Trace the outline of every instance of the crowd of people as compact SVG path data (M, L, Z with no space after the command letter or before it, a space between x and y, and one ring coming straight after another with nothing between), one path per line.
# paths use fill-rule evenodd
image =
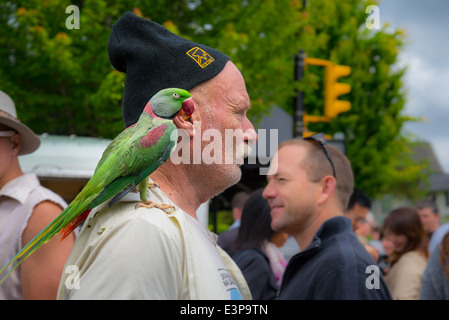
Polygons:
M440 224L440 216L438 208L433 200L427 200L419 201L415 207L399 207L389 212L381 225L377 223L371 210L371 200L363 191L355 189L349 201L345 216L351 220L353 231L360 242L376 263L384 280L392 299L401 300L449 300L449 233L446 229L448 224ZM268 202L260 196L264 189L260 189L251 194L249 204L245 205L242 214L245 227L241 232L237 229L233 229L236 234L242 241L235 240L235 246L240 249L237 254L227 250L241 269L255 298L262 299L278 296L280 287L279 275L284 275L286 260L282 252L282 248L287 238L275 246L276 255L273 259L262 243L269 243L273 246L273 238L277 233L271 227L271 218ZM273 268L270 273L268 265L283 261L284 268L278 268L277 274ZM218 243L228 232L224 231L218 238ZM274 286L274 280L277 275L278 286ZM298 247L297 254L301 252ZM429 243L434 243L433 248Z
M277 299L281 300L310 299L386 300L395 299L449 299L449 226L441 224L438 210L433 202L421 202L414 207L402 207L391 210L381 225L376 225L369 196L354 188L354 178L349 159L337 149L327 143L321 133L306 138L283 141L272 159L266 186L250 193L238 193L232 203L235 223L217 238L197 220L196 212L200 205L240 180L241 170L238 164L225 161L211 164L190 162L175 164L168 160L149 176L158 187L149 189L149 199L171 205L175 208L169 213L157 208L136 208L137 194L130 193L115 205L93 209L80 232L62 241L56 237L31 256L0 285L0 299ZM180 87L190 91L196 107L190 119L175 117L175 125L186 132L194 149L194 137L211 128L224 132L229 129L242 130L245 147L255 142L258 136L246 115L250 103L243 76L228 56L214 49L177 36L156 23L127 12L114 24L108 46L109 57L113 67L126 74L122 111L126 128L134 124L146 103L157 91L169 87ZM35 174L23 174L17 156L36 151L40 139L18 119L14 103L6 93L0 92L0 264L4 265L67 205L58 195L41 186ZM297 252L285 257L285 244L292 240L297 244ZM74 266L76 275L62 271Z

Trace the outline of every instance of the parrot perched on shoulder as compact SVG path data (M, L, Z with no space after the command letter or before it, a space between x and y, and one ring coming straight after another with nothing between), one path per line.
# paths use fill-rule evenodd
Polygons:
M67 237L82 221L86 219L92 209L110 199L109 206L113 205L134 188L139 188L141 203L137 206L154 207L165 209L171 206L156 204L148 201L147 194L149 183L149 175L165 162L176 147L176 141L170 140L170 135L177 129L172 120L178 115L187 119L193 113L194 103L188 91L176 88L168 88L160 91L154 95L145 107L137 123L121 132L106 148L92 176L85 186L70 204L46 227L38 234L12 259L0 270L0 274L17 261L13 268L2 278L0 284L29 256L43 244L48 242L55 235L60 232L63 238Z

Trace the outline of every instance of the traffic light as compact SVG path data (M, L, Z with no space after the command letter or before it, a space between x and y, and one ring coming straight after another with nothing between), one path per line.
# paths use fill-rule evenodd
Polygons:
M325 96L324 113L325 117L332 118L336 117L339 113L347 111L351 109L351 103L348 101L337 100L339 96L351 92L351 85L344 83L339 83L338 80L341 77L349 75L351 72L350 66L338 65L331 62L325 66Z

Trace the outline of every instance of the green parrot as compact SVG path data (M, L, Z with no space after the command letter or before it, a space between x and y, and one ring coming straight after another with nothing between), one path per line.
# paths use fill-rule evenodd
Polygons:
M63 238L67 237L82 221L86 219L92 209L110 199L109 206L111 207L135 187L139 189L141 202L136 206L155 207L163 209L171 209L169 205L152 203L146 198L149 185L149 175L165 162L176 147L176 141L170 140L170 135L178 128L173 124L173 120L178 114L186 119L193 113L194 103L188 91L176 88L168 88L160 91L152 97L145 107L137 123L121 132L106 148L92 176L85 186L70 204L46 227L38 234L12 259L0 270L0 274L16 261L18 261L14 266L1 280L0 284L29 256L43 244L48 242L55 235L60 232Z

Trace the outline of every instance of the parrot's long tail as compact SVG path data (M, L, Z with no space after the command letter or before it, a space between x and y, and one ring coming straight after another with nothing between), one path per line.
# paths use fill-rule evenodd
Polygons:
M88 209L83 213L79 215L65 227L61 229L60 233L62 236L61 241L64 239L74 231L88 216L91 211L91 209Z
M69 206L63 211L39 233L23 248L0 270L0 275L9 267L16 263L0 281L0 284L3 283L6 278L28 257L33 253L42 245L46 243L51 240L54 236L68 225L71 221L67 221L67 215L72 208L73 207ZM65 229L64 235L67 236L74 228L69 231ZM77 225L82 221L81 219ZM86 215L84 219L88 216ZM75 220L79 219L77 217Z

